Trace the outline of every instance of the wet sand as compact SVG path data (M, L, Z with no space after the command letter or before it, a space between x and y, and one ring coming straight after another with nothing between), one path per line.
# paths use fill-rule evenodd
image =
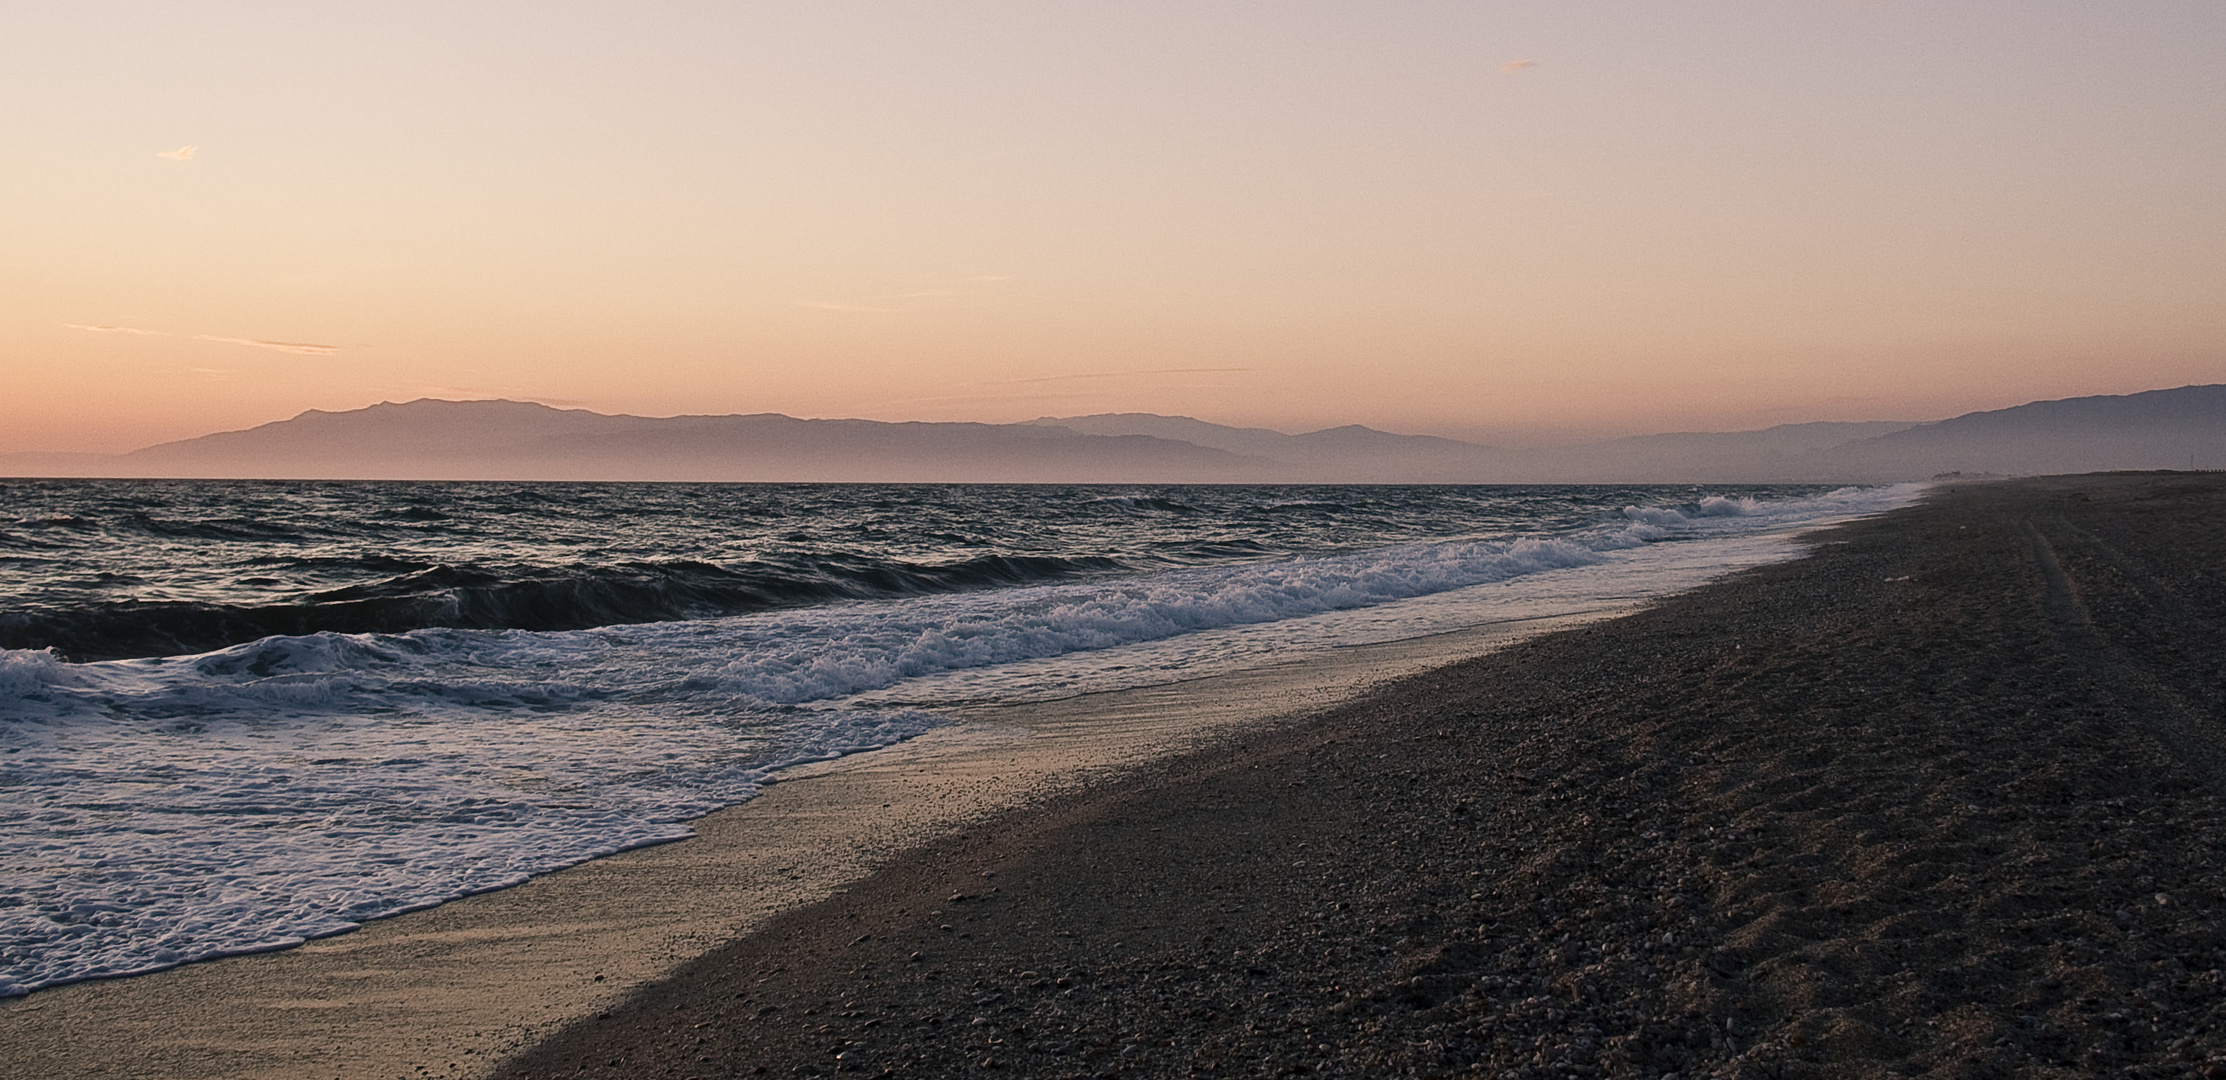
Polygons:
M1214 678L1024 706L971 710L957 723L895 747L786 771L760 798L698 820L691 840L628 852L281 952L222 959L132 978L68 985L0 1002L0 1077L269 1078L474 1077L567 1023L618 1005L628 991L767 923L770 917L835 896L901 855L934 841L965 837L997 818L1096 786L1271 719L1319 711L1398 678L1530 636L1627 612L1633 604L1595 595L1546 614L1428 638L1348 649ZM1557 587L1546 579L1526 586L1550 597Z
M1915 508L1833 529L1812 558L1746 572L1631 615L1549 635L1383 687L1292 723L1256 725L1217 746L1073 789L903 854L835 897L785 913L545 1039L503 1065L501 1077L716 1077L766 1075L1733 1077L2226 1075L2226 476L2147 473L1954 487Z

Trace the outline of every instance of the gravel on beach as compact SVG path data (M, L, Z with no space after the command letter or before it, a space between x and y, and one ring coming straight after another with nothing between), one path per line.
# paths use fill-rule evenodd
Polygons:
M1944 486L1917 507L1823 532L1809 558L1750 571L1619 620L1552 635L1399 683L1349 706L1294 718L1092 791L1069 794L915 853L837 897L779 918L505 1063L503 1078L856 1075L917 1077L1446 1076L1518 1077L2226 1076L2226 475L2126 474Z

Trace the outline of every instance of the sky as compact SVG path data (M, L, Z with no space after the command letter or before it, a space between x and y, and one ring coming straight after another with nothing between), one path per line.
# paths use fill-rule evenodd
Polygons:
M1808 420L1931 419L2040 399L2226 380L2226 5L2213 0L1536 0L1250 0L253 4L13 0L0 30L0 450L108 451L386 400L502 397L642 415L725 413L1005 422L1042 416L1142 410L1297 431L1348 423L1520 445L1669 430L1735 430Z

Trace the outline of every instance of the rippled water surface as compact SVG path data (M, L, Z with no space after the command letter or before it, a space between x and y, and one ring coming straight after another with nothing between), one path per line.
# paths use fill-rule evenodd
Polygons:
M1629 504L1672 502L1683 488L1205 487L1151 488L959 486L36 481L0 484L0 648L54 648L73 660L193 653L274 634L401 631L429 627L554 630L711 616L861 598L915 595L1313 554L1415 540L1579 529ZM1743 498L1784 498L1815 488L1740 488Z

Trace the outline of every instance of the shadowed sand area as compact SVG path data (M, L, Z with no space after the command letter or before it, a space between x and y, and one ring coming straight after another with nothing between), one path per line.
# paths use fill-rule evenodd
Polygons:
M1907 511L1835 528L1810 558L1749 571L1626 616L1522 640L1506 626L1213 680L982 714L904 746L817 767L701 824L702 839L618 856L291 951L40 993L0 1006L8 1064L24 1076L422 1076L496 1073L505 1077L1398 1075L1685 1076L2226 1075L2225 968L2226 834L2226 475L2141 474L1956 486Z

